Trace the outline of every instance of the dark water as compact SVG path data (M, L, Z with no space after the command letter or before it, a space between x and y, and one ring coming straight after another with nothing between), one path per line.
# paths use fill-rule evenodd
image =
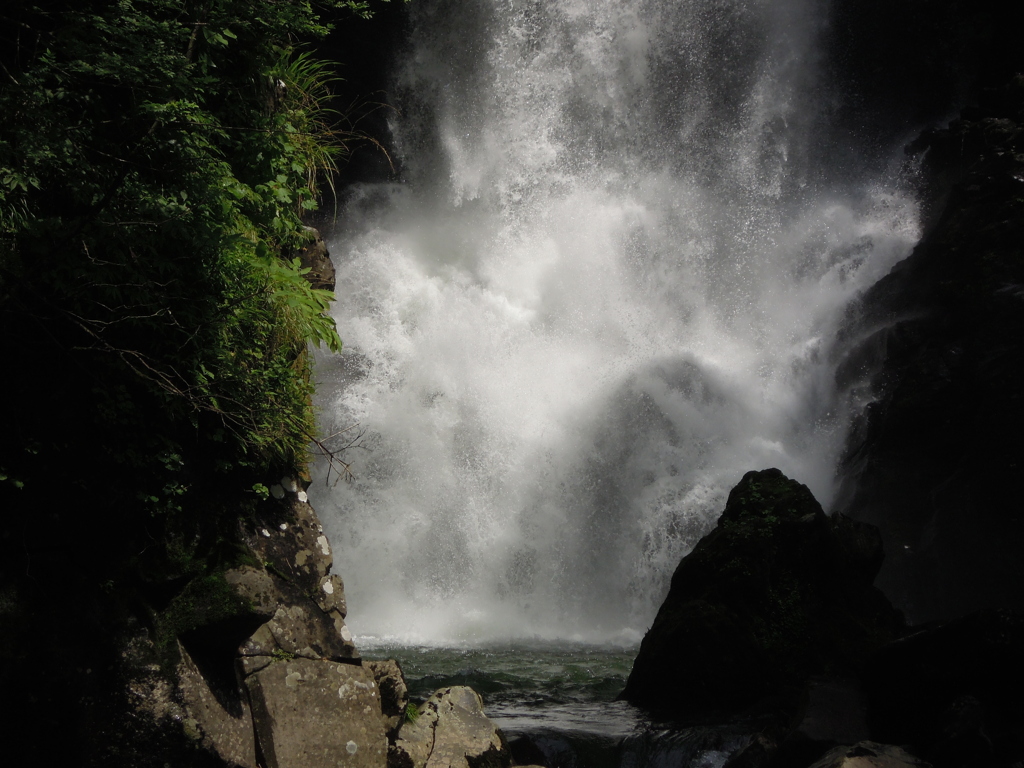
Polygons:
M468 685L482 695L487 713L517 750L520 764L541 756L553 768L662 768L694 766L709 768L723 765L727 757L748 743L750 736L737 726L672 728L625 702L614 700L625 685L637 647L607 647L562 643L521 643L483 647L443 648L369 644L364 640L361 646L366 659L394 658L400 661L413 701L422 701L439 688L456 685Z

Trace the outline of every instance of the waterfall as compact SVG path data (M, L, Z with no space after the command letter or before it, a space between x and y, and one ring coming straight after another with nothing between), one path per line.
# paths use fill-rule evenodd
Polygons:
M811 0L419 0L411 5L411 33L396 79L397 108L391 122L403 180L354 189L344 211L345 226L329 245L338 270L336 318L346 352L318 358L319 404L325 434L358 424L329 445L361 432L360 445L344 453L355 475L347 482L318 463L310 493L329 531L357 634L412 643L467 643L519 638L635 643L652 620L677 561L714 525L729 490L746 471L774 466L805 483L826 506L850 413L834 389L835 334L850 301L908 253L918 237L917 204L900 166L900 150L872 147L830 119L837 98L821 66L828 4Z

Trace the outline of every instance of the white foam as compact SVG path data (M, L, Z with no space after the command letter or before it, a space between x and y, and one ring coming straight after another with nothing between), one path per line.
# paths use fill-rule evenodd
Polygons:
M413 52L403 82L412 95L395 126L411 181L330 245L339 272L336 317L346 348L341 361L320 358L320 405L338 429L359 421L372 451L349 451L356 480L325 488L323 467L309 490L330 535L357 632L411 644L525 638L585 638L589 643L640 635L652 619L675 564L713 524L730 489L747 470L775 466L806 484L827 504L847 418L833 392L832 345L845 304L908 253L917 237L917 203L883 167L850 179L831 175L814 137L826 129L815 101L816 3L649 2L554 0L543 4L466 2L455 47L449 20L414 8Z

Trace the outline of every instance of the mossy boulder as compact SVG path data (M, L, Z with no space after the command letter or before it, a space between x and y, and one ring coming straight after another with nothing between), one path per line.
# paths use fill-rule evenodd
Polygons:
M870 652L892 638L901 626L901 619L871 582L881 562L881 545L875 529L839 516L827 517L807 487L786 477L777 468L747 473L731 493L718 524L681 562L673 576L669 593L644 639L622 697L640 706L682 714L713 711L738 711L764 697L799 689L811 674L856 674Z

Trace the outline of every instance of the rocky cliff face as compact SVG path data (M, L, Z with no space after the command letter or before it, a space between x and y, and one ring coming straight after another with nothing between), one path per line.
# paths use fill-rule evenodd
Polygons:
M87 482L70 482L57 467L49 490L38 483L24 493L18 484L0 482L0 685L6 702L0 728L4 743L31 745L33 765L163 768L190 766L257 768L385 768L507 767L512 760L503 739L483 713L481 699L467 688L439 693L415 728L406 718L407 691L396 662L363 662L347 627L344 586L334 567L330 545L297 477L285 477L266 488L250 470L224 465L209 468L217 481L198 473L165 488L166 503L158 507L138 503L146 486L135 477L88 476ZM309 245L295 254L314 288L333 289L335 272L322 237L313 229ZM122 456L156 450L150 443L115 445L116 438L105 434L95 439ZM413 755L395 745L418 742ZM116 483L120 494L102 494ZM188 491L188 504L177 502Z
M189 765L248 768L387 768L470 768L508 768L512 760L502 736L484 714L480 697L469 689L442 690L427 702L416 720L406 718L407 692L400 668L394 661L363 662L345 624L346 609L343 583L335 572L329 543L298 482L286 477L275 490L282 498L269 500L239 525L237 539L243 551L232 567L193 580L180 589L149 625L136 619L127 620L115 640L120 649L99 719L104 732L81 750L84 765L181 766Z
M1024 530L1017 479L1024 467L1024 401L1019 388L1024 376L1024 78L1017 76L1004 85L985 91L977 107L967 110L946 129L926 133L913 149L925 152L925 167L931 181L933 222L916 251L867 293L847 328L853 347L837 373L841 387L868 389L873 401L855 427L841 468L842 486L836 506L848 515L880 526L888 555L877 583L915 621L949 618L980 607L1024 607L1024 563L1019 556Z
M121 660L114 669L105 708L110 721L103 739L97 739L83 755L87 764L177 765L186 764L275 768L324 765L380 768L386 764L387 738L379 684L371 668L362 664L344 620L346 612L342 580L332 571L331 549L318 520L295 480L285 479L279 492L284 498L263 503L255 515L239 523L239 550L235 565L191 580L148 622L129 618L113 641L121 646Z
M419 718L406 718L407 692L400 668L394 661L362 662L345 622L346 608L342 580L334 573L330 545L298 482L286 477L277 490L282 499L265 503L256 517L241 523L238 536L246 551L245 562L188 586L173 599L152 633L139 626L126 645L121 706L124 718L120 736L109 745L103 764L121 764L125 753L134 755L130 764L191 764L258 768L385 768L390 765L402 768L508 768L512 759L501 734L484 715L481 698L469 688L440 691L423 705ZM137 736L160 733L159 743Z

